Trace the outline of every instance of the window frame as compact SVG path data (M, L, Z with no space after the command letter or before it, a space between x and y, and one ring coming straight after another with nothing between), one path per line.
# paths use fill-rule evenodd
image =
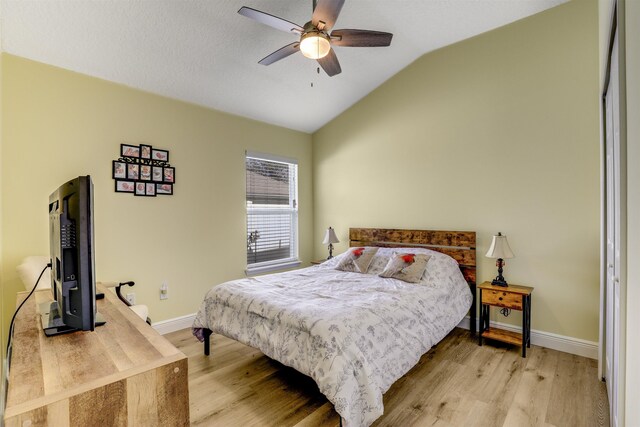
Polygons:
M295 166L295 183L292 197L290 191L290 197L293 201L293 206L282 210L292 214L292 238L290 243L293 247L290 253L292 256L285 258L254 263L250 263L246 259L246 268L245 272L247 276L266 273L274 271L297 267L301 265L299 257L299 210L298 189L299 185L298 180L298 159L266 153L253 151L245 151L245 241L247 241L249 230L248 224L250 212L248 205L247 194L247 159L250 158L266 161L286 164ZM263 208L264 214L268 214L269 208ZM256 211L262 210L257 207ZM290 179L289 186L292 185Z

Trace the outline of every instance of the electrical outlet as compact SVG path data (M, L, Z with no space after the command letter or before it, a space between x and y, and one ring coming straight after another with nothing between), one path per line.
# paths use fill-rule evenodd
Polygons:
M126 295L126 299L130 304L135 305L136 303L136 297L135 293L127 293Z
M160 299L163 300L168 299L168 284L165 280L161 285L160 290Z

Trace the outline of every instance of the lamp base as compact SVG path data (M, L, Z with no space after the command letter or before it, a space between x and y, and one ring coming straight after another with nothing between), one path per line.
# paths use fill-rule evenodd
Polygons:
M504 287L507 287L508 285L502 274L503 272L504 261L502 258L498 258L496 264L498 268L498 274L492 282L492 285Z
M492 283L492 285L504 287L508 287L506 280L502 279L501 281L499 278L495 278L491 283Z

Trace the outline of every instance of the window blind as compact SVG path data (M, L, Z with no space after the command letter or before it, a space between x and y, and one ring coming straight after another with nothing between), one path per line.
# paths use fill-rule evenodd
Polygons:
M289 161L247 153L246 160L246 195L247 217L247 265L249 270L267 266L275 266L297 261L298 253L297 164Z

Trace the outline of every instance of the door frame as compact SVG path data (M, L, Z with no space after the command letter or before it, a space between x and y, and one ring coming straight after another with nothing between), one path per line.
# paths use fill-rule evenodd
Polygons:
M600 287L600 326L598 372L600 378L604 379L606 370L606 311L607 303L606 299L607 285L606 281L608 272L607 263L607 218L606 211L607 207L606 154L606 95L608 91L611 75L611 62L615 38L617 34L618 80L619 143L619 169L617 173L619 177L619 236L620 258L619 273L619 318L616 350L617 354L617 374L615 379L608 379L614 382L617 397L616 408L609 401L611 421L616 417L619 427L625 424L626 333L627 248L627 172L626 121L626 69L625 54L626 44L625 39L624 16L625 0L614 0L611 20L606 72L601 101L601 254Z

